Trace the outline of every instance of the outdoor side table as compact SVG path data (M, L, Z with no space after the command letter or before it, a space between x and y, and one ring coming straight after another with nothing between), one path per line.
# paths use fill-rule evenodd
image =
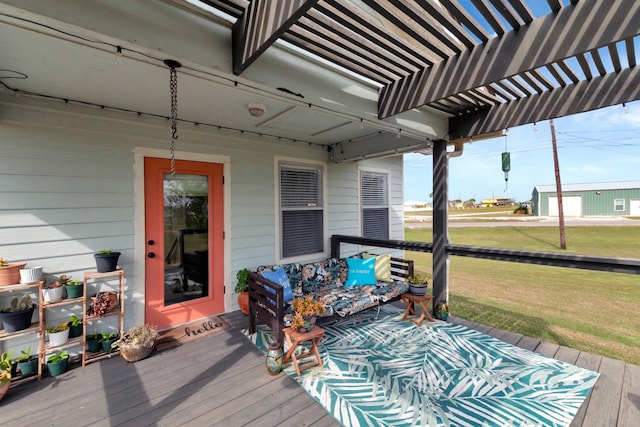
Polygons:
M283 329L286 343L290 346L284 358L284 365L290 360L292 360L298 377L303 369L304 370L314 366L322 366L323 364L317 346L323 337L325 332L324 330L318 326L314 326L309 332L299 332L289 327ZM295 350L298 346L306 341L310 341L310 349L300 354L296 355ZM300 367L300 358L304 358L308 356L315 356L315 361L309 362L305 361L304 366Z
M418 296L410 293L406 293L400 296L406 307L402 319L405 320L410 320L420 327L425 317L431 322L435 321L429 312L428 304L432 301L433 297L432 295L426 295ZM417 314L415 310L415 304L418 304L422 309L421 315L416 319Z

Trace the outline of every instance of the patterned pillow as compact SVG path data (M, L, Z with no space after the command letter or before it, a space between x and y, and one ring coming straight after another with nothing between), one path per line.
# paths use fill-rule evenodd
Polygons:
M375 277L375 258L365 259L347 258L348 270L347 280L345 286L375 285L377 283Z

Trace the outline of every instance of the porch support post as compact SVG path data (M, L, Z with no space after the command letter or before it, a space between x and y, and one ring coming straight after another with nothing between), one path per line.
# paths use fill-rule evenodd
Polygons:
M432 248L433 270L432 282L433 284L433 308L435 312L435 304L440 301L446 301L448 304L448 253L447 249L448 241L448 169L447 146L445 140L436 140L433 146L433 226Z

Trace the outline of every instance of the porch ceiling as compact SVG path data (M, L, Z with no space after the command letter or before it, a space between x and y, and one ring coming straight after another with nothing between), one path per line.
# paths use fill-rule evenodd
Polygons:
M640 99L640 76L636 67L640 28L640 4L635 0L596 1L480 0L304 0L251 2L244 0L174 0L51 2L32 0L0 0L0 83L17 93L31 93L74 101L166 117L168 113L168 71L161 59L172 58L184 63L179 72L179 119L253 134L333 147L333 160L339 161L421 150L429 152L432 140L465 138L490 133L510 127ZM249 102L265 104L266 112L262 117L250 117L245 106ZM115 48L122 47L123 64L115 65Z

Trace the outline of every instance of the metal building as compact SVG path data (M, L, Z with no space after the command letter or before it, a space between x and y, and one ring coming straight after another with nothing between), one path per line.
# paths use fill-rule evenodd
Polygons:
M562 190L564 216L640 216L640 181L625 181L623 182L615 182L572 184L563 185ZM533 214L539 216L558 216L558 199L555 185L542 185L534 187L532 195L532 206Z

